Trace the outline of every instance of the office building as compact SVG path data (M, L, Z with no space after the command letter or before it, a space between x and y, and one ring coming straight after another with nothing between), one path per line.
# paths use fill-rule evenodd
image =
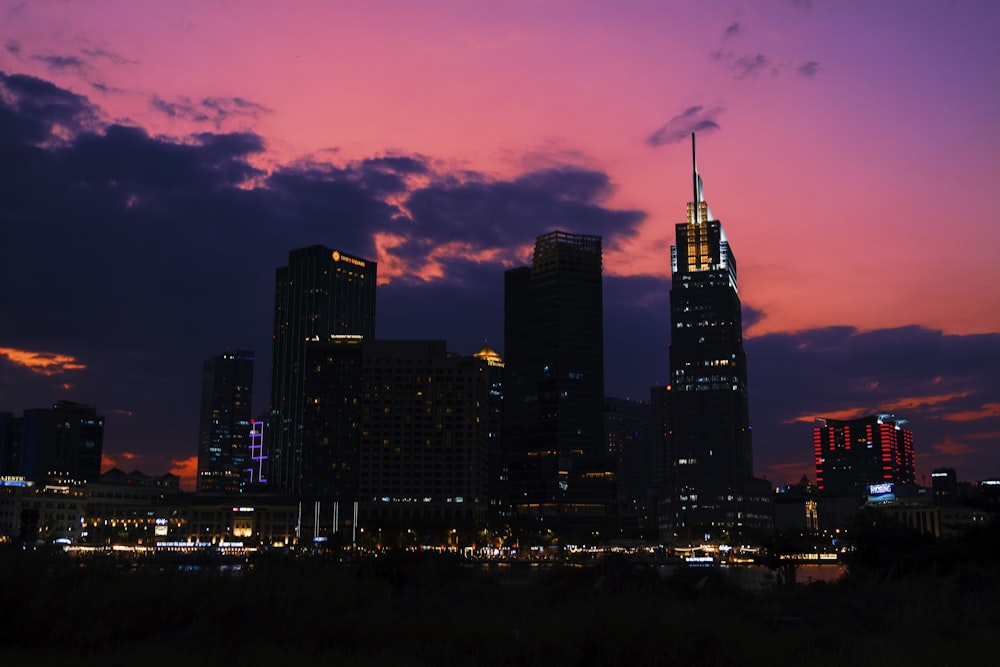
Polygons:
M804 475L797 484L791 484L776 488L773 499L774 519L774 526L777 531L794 531L800 533L815 533L819 531L819 512L815 485Z
M931 476L932 488L934 503L942 505L954 504L960 501L959 486L956 471L952 468L941 467L932 471Z
M588 529L599 527L604 519L614 516L616 497L614 474L615 464L607 452L604 434L604 363L602 259L601 237L554 231L537 237L531 266L509 269L505 274L505 356L503 450L508 479L511 507L515 516L535 519L540 529L550 525Z
M322 342L307 343L304 379L304 405L302 414L300 495L303 500L328 504L332 502L353 503L358 500L358 487L360 470L361 413L364 396L362 369L364 339L356 336L345 336Z
M21 440L19 448L16 474L38 483L58 482L76 484L96 480L100 477L103 448L104 417L98 415L95 407L65 400L55 403L51 409L25 409L21 423Z
M19 465L20 434L22 422L22 418L16 417L10 412L0 412L0 476L17 476L20 470Z
M620 517L631 517L634 521L647 515L655 485L655 468L652 425L652 409L649 403L618 398L608 397L605 404L605 429L607 449L615 464L618 499L618 512Z
M487 429L488 492L490 510L489 519L500 519L509 516L510 509L506 502L507 496L506 474L502 459L502 424L504 403L503 386L504 363L502 357L486 343L472 356L486 363L487 379L489 386Z
M822 419L812 432L816 465L816 484L821 494L832 497L852 498L861 501L876 496L899 495L915 485L915 471L912 432L902 426L906 422L889 414L881 413L850 420Z
M196 488L199 493L240 493L253 481L250 445L254 360L253 352L247 351L221 353L205 361L203 365L198 454L198 466Z
M669 445L668 436L667 414L669 409L670 386L657 385L650 388L650 434L651 446L653 450L651 460L651 472L654 490L653 494L657 502L666 487L668 479L668 471L672 469L668 454Z
M670 294L671 336L669 355L671 379L666 398L667 479L661 497L660 532L697 534L771 527L769 484L753 478L746 358L743 346L741 310L735 257L721 222L714 218L704 197L702 182L695 165L693 176L693 197L687 208L687 221L676 225L676 242L671 248L672 281Z
M422 340L377 340L364 342L363 389L360 423L360 466L359 493L362 503L362 514L370 527L381 526L384 530L418 528L445 531L472 528L485 519L489 503L488 457L490 384L487 363L474 357L447 353L444 341Z
M277 270L276 275L272 360L269 442L267 457L269 486L274 490L295 495L302 493L303 463L310 455L303 452L303 413L305 406L305 389L306 351L308 343L323 343L342 336L374 337L375 328L375 294L377 274L377 263L318 245L290 251L288 265Z
M310 342L306 349L305 406L303 413L301 498L304 505L301 536L328 539L338 532L357 538L354 528L383 529L386 540L402 531L468 529L486 516L489 505L489 480L490 378L485 360L448 353L444 341L363 339L345 336L325 342Z

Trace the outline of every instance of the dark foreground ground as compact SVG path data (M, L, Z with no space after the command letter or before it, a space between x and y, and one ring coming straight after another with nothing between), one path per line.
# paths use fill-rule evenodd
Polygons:
M1000 620L1000 569L986 561L902 568L893 565L894 553L882 554L872 567L855 566L841 581L778 586L754 593L739 587L723 571L679 567L667 575L653 568L611 558L591 567L554 566L532 576L495 575L450 556L407 554L343 563L333 559L290 557L259 560L235 573L217 568L140 567L74 560L59 554L26 553L11 548L0 550L0 590L4 599L0 632L0 664L147 665L480 665L652 665L743 666L792 664L818 666L996 664Z

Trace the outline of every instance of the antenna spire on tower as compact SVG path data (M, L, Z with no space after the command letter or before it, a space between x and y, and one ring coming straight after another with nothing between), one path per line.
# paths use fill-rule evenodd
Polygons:
M691 135L692 143L692 155L693 177L693 197L692 201L693 211L693 222L698 224L699 208L699 179L697 171L695 141L695 134L693 131Z

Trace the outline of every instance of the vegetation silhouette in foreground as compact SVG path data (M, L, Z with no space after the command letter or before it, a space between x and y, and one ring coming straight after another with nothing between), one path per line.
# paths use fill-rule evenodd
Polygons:
M762 666L790 656L809 665L867 664L989 662L994 653L994 629L1000 625L1000 568L993 557L1000 542L996 524L949 542L929 541L864 515L856 528L857 548L841 581L776 586L755 593L740 587L723 569L678 567L668 571L612 556L588 567L518 564L492 569L449 555L393 551L380 558L340 561L330 558L282 556L258 558L238 572L218 568L132 567L126 562L72 559L59 552L0 551L0 583L8 601L7 621L0 625L0 656L6 661L51 658L87 665L123 664L140 658L145 665L207 664L224 660L256 665L296 659L350 665L675 665Z

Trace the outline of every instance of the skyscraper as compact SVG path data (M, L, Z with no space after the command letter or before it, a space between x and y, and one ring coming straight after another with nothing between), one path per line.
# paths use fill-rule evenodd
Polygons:
M489 379L486 361L447 352L444 341L340 338L325 343L313 342L307 346L300 498L312 507L314 535L323 536L349 526L354 503L369 530L376 527L392 531L423 527L470 528L475 520L484 518L488 507ZM303 536L309 534L311 528L305 524Z
M600 518L613 516L615 502L614 463L606 452L603 421L604 405L603 302L601 237L554 231L537 237L531 266L512 269L505 273L505 356L503 450L509 481L511 507L515 514L568 525L597 526Z
M302 428L302 455L299 492L303 498L310 501L354 503L357 499L360 468L361 412L364 395L362 374L364 338L348 335L325 342L310 342L306 349L306 370L304 374L304 402Z
M42 483L52 480L59 480L75 482L96 482L100 477L103 449L104 418L98 415L95 407L64 400L54 404L51 409L25 409L23 416L20 449L17 463L19 468L18 473L30 480Z
M240 493L251 479L250 440L254 357L251 351L239 351L214 356L204 362L199 433L197 491L204 493Z
M364 513L368 519L387 528L419 524L471 528L475 520L484 518L488 508L489 378L486 364L481 359L449 353L443 340L377 340L364 343L363 379L364 385L360 422L361 454L360 493Z
M746 358L743 346L741 304L738 292L736 261L720 220L714 219L704 198L702 181L695 165L693 173L693 199L687 208L687 222L676 224L676 243L671 246L671 341L669 353L671 380L666 403L668 476L661 502L661 530L669 531L734 529L769 526L766 485L753 480ZM692 154L694 158L694 138L692 134Z
M506 476L502 459L502 431L504 396L503 387L504 362L501 356L486 344L471 356L486 363L487 380L489 384L487 431L488 489L490 509L488 518L493 519L510 514L506 502Z
M652 406L648 403L624 399L607 397L605 411L605 426L607 449L615 462L618 499L618 512L621 517L630 517L631 523L637 524L637 520L647 515L648 502L655 485L654 435L651 431Z
M0 476L16 476L19 472L18 462L21 436L20 435L23 418L15 417L11 412L0 412Z
M302 493L303 459L303 422L306 350L310 343L325 343L339 336L373 337L375 329L375 297L377 263L317 245L289 252L288 266L279 268L276 273L271 389L271 448L267 453L270 472L268 480L273 489L296 495Z
M869 494L869 487L875 485L888 489L891 484L897 493L902 487L915 484L915 469L912 432L901 425L906 421L884 413L851 420L822 419L822 425L814 427L814 449L816 464L817 487L823 496L853 498L862 502Z

